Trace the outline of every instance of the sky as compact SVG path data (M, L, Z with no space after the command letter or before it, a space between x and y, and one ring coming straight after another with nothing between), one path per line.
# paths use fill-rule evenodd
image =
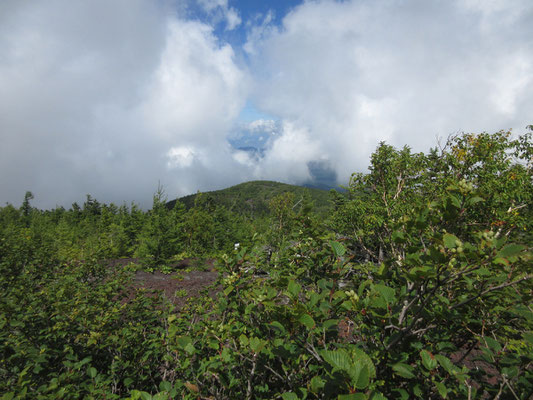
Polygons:
M352 172L366 172L371 154L382 140L397 147L408 145L415 151L427 151L449 135L465 132L493 132L510 129L520 135L533 120L533 2L529 0L316 0L312 1L158 0L50 0L46 1L4 0L0 1L0 204L20 205L27 190L34 194L33 206L47 209L84 201L87 194L102 202L120 204L134 202L147 209L159 184L170 199L199 191L215 190L249 180L266 179L295 184L311 183L323 177L345 186Z

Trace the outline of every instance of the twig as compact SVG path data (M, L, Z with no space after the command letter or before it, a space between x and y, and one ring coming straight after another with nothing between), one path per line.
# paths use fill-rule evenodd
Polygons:
M449 307L449 311L462 306L484 295L497 290L510 286L514 285L526 280L533 278L533 275L527 275L515 281L509 282L496 286L489 288L482 292L477 295L465 300L462 302Z
M251 399L252 397L252 381L255 374L255 372L257 364L257 353L253 354L252 369L248 380L247 393L247 399Z

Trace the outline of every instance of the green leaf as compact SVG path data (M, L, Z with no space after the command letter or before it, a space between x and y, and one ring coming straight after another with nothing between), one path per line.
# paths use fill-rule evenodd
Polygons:
M456 247L458 239L455 235L447 233L445 235L444 233L443 240L444 244L447 248L452 249Z
M97 372L96 368L92 367L90 367L87 372L90 378L95 378L97 374Z
M405 236L403 232L399 231L394 231L391 237L391 238L394 242L399 243L404 243L405 241Z
M312 317L308 314L302 314L298 319L298 321L308 328L306 329L312 330L315 326L315 322Z
M283 334L286 333L286 329L285 328L281 323L277 321L272 321L274 322L270 323L270 326L274 328L278 331Z
M395 300L395 291L394 289L384 285L378 284L377 284L372 287L384 298L384 300L388 303L393 303Z
M467 200L467 204L470 206L471 206L478 203L478 202L482 202L485 200L482 198L477 196L473 196L475 197L472 197Z
M337 400L366 400L367 398L367 396L365 394L361 393L351 393L353 394L338 395Z
M249 342L251 350L255 353L259 353L265 346L267 342L262 340L261 339L256 337L252 337Z
M172 385L170 382L166 381L161 381L159 385L159 387L160 391L164 391L169 392L172 390Z
M400 397L398 398L401 400L407 400L409 399L409 395L407 391L404 389L395 389L391 390L398 393Z
M291 392L286 392L282 394L282 399L285 400L299 400L299 398L295 393Z
M239 341L241 345L242 346L244 347L248 345L249 341L247 336L243 334L242 333L239 337Z
M294 280L290 280L288 284L288 291L293 297L297 297L301 290L301 285L300 285L296 282Z
M500 351L501 350L501 346L499 342L488 336L484 336L483 338L486 342L487 346L496 352Z
M445 399L447 396L448 391L445 385L441 382L435 382L435 384L439 393L441 397Z
M348 354L343 350L321 350L321 355L327 363L328 363L335 369L343 370L347 371L352 365L351 360Z
M142 400L151 400L153 399L150 393L143 391L141 391L140 394Z
M232 285L229 286L224 289L224 293L227 297L234 289L234 286L230 286Z
M530 345L533 345L533 332L524 332L523 335L524 340L528 342L529 342Z
M525 249L525 246L517 244L509 244L505 246L497 253L496 257L500 257L507 258L514 256L518 254Z
M457 371L457 367L446 357L442 355L438 354L440 355L435 355L435 357L442 368L444 368L449 374L453 374Z
M352 351L352 358L356 361L358 361L365 365L368 368L369 378L375 378L376 376L376 370L374 365L370 357L362 350L358 348L354 348Z
M433 355L433 354L425 350L421 350L420 355L422 360L422 364L429 370L434 370L437 366L437 361Z
M340 257L344 255L346 252L346 248L340 243L336 241L330 241L330 244L336 257Z
M184 349L187 353L191 355L194 354L196 350L193 344L192 343L188 343L184 348Z
M184 348L191 343L192 343L192 341L191 337L187 336L180 336L176 338L177 345L182 349L186 349Z
M392 368L395 372L398 375L405 378L410 379L415 378L415 375L413 374L414 368L411 366L407 364L403 363L398 363L394 365L393 364Z
M310 388L313 393L317 393L325 386L325 382L320 376L316 376L312 378L310 382Z
M351 369L350 367L349 374L352 379L352 383L359 389L363 389L367 387L369 383L369 371L367 366L360 361L356 361Z

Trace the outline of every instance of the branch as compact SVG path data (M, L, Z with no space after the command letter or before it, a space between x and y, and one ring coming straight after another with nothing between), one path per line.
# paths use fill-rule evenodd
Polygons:
M247 391L247 399L251 399L252 397L252 381L255 374L255 372L257 364L257 353L253 354L252 369L248 380Z
M497 290L510 286L514 285L526 280L533 278L532 274L523 277L515 281L509 282L496 286L487 289L477 295L465 300L462 302L449 307L449 311L454 309L462 306L484 295Z

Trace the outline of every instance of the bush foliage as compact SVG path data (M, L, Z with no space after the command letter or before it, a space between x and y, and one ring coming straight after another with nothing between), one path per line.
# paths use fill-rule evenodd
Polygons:
M327 220L313 212L311 198L283 192L269 199L270 214L251 218L248 212L239 214L200 195L188 211L179 201L169 210L162 189L155 194L152 210L102 204L88 196L84 205L45 211L31 207L32 193L26 193L21 208L8 205L0 209L0 388L2 399L90 398L171 399L411 399L475 399L492 398L529 399L533 393L533 330L531 249L533 144L529 133L513 139L509 132L457 135L427 154L381 144L372 155L368 174L353 174L346 194L331 193L332 211ZM192 257L218 256L219 279L211 290L178 310L162 296L150 297L132 288L132 267L112 267L109 259L136 255L146 269L163 268L184 255Z

